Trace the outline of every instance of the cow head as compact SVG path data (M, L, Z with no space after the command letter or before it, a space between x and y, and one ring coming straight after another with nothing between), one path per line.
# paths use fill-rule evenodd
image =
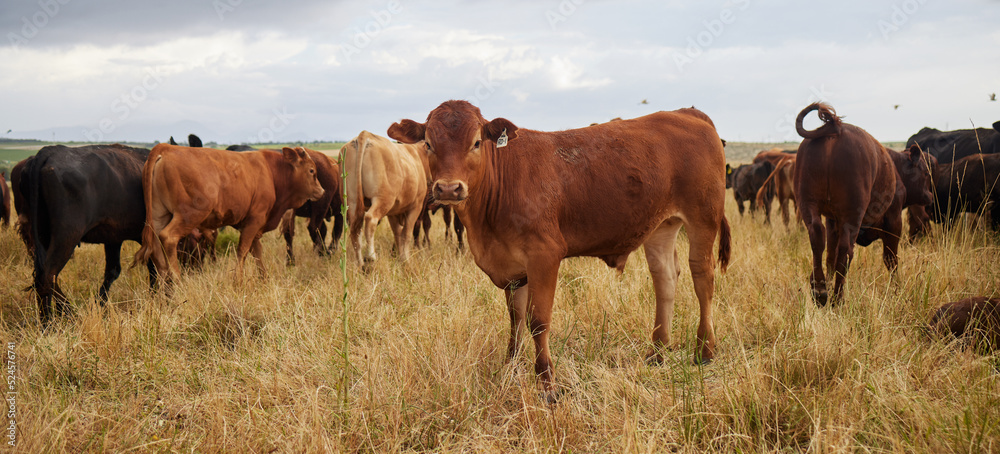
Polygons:
M921 152L920 147L914 144L900 154L901 159L896 159L896 170L906 190L906 199L903 206L921 205L925 206L930 204L932 200L931 185L931 171L936 163L936 159L928 154Z
M482 116L479 109L466 101L447 101L429 113L426 123L420 123L407 119L393 124L388 130L389 137L404 143L413 144L424 140L424 148L427 155L432 184L430 192L436 201L443 204L458 204L467 198L483 175L485 161L498 151L496 142L506 135L506 140L516 139L517 126L502 117L489 121Z
M294 148L284 147L282 150L283 159L291 166L292 170L290 185L291 192L306 199L314 201L322 197L325 192L318 180L316 164L303 147Z

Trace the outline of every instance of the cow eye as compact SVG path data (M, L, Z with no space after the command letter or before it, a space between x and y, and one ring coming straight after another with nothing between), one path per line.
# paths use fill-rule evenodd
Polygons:
M482 141L478 140L474 143L474 147L472 148L476 149L480 148L481 142Z
M429 142L425 142L425 148L426 152L432 154L433 152L433 150Z

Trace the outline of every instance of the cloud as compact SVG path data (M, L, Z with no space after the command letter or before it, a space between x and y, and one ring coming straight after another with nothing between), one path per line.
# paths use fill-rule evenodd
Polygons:
M12 2L0 11L0 84L7 89L0 92L0 128L48 136L59 127L60 140L78 139L108 118L115 128L106 139L156 140L193 131L167 131L176 125L201 126L217 136L205 140L244 141L270 124L279 110L295 116L276 136L348 139L364 128L379 133L398 118L421 118L446 99L469 99L488 116L503 116L525 127L547 130L577 127L619 116L626 118L693 105L711 115L722 135L733 140L795 140L786 122L819 93L826 93L837 110L882 139L902 139L923 126L960 127L1000 120L999 103L985 101L996 90L1000 61L989 57L1000 42L995 26L1000 13L983 0L866 2L853 0L833 4L805 5L785 0L711 3L587 0L566 8L561 1L513 2L392 0L362 2L299 0L278 3L261 0L180 0L173 2L106 0L52 0L60 9L50 13L36 1ZM674 62L700 35L705 44L683 69ZM161 79L148 89L151 70ZM562 17L554 26L549 19L554 11Z

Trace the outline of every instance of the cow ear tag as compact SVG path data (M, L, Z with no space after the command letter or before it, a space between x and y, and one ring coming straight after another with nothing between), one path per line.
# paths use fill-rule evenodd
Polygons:
M499 137L496 142L496 145L498 148L507 146L508 138L506 133L506 129L504 129Z

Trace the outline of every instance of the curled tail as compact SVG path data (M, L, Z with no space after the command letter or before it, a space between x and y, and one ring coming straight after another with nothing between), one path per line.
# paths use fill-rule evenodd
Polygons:
M835 110L827 104L823 103L813 103L808 106L802 111L798 115L796 119L796 131L802 137L808 139L815 139L827 136L840 134L841 120L836 114ZM802 124L806 115L814 110L818 110L818 116L824 125L812 131L805 130Z
M161 151L154 149L150 154L143 168L143 192L144 204L146 208L145 224L142 233L142 241L141 246L134 256L130 269L140 263L146 264L153 253L153 247L162 247L156 234L153 229L153 212L152 199L154 168L161 158Z
M723 215L721 224L718 257L722 273L726 271L730 262L731 254L731 230L727 218Z

